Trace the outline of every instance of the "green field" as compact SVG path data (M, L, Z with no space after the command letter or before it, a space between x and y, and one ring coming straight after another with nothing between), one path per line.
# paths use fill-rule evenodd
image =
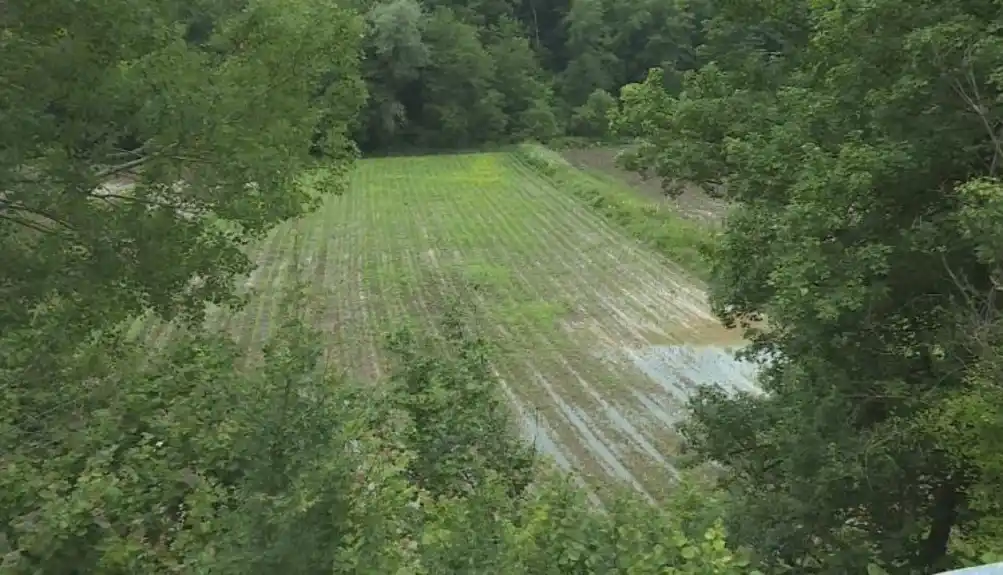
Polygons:
M297 274L308 283L314 323L330 337L328 361L357 377L378 380L388 367L381 349L382 333L405 320L421 321L441 311L451 297L475 308L478 323L500 347L496 368L529 436L561 465L593 483L616 477L651 495L668 482L677 440L672 430L685 395L698 383L749 386L749 368L735 363L722 346L738 344L738 336L719 327L707 310L703 292L686 272L614 227L553 181L507 152L440 156L370 159L359 162L348 194L331 198L310 217L280 227L257 248L260 267L248 281L258 295L234 328L250 345L266 337L282 288L293 284Z

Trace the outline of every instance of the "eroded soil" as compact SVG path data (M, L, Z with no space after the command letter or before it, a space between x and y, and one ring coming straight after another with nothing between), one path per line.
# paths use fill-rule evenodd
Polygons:
M669 198L663 190L661 181L656 177L645 177L638 173L625 170L616 165L615 157L619 149L611 147L571 149L562 151L561 155L573 165L583 170L601 174L625 184L642 196L655 200L672 204L681 216L698 221L712 222L720 220L725 212L725 206L723 202L710 197L696 186L686 186L684 192L677 198Z

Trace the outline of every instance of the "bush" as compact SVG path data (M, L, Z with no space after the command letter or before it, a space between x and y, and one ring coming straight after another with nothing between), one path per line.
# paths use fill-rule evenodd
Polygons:
M350 561L382 567L393 563L405 504L416 496L401 472L409 458L391 433L376 433L369 421L379 419L390 429L389 418L371 416L370 391L332 377L319 364L321 338L291 317L254 362L223 332L180 331L161 349L152 349L111 335L72 350L71 357L49 358L76 367L53 376L50 389L22 390L18 403L4 403L2 432L3 464L0 468L0 542L4 573L152 573L197 572L232 573L314 572L318 566ZM21 432L45 415L46 427L27 437ZM57 389L61 410L46 404L44 394Z
M283 307L284 322L254 360L222 331L180 331L160 350L111 336L86 344L62 360L77 367L51 382L67 411L53 410L46 402L53 390L24 390L18 404L4 403L0 476L0 558L5 573L320 573L406 573L737 574L744 563L728 550L720 525L672 507L656 508L632 493L622 493L607 510L596 509L570 480L536 459L516 435L490 367L489 345L466 328L463 316L447 315L433 334L401 330L389 338L399 364L388 386L376 389L334 377L321 362L323 335L307 328L297 316L295 300ZM26 435L31 422L48 413L50 428Z
M410 478L417 486L437 496L460 496L475 492L490 479L503 486L510 497L517 497L531 481L534 473L534 452L517 436L510 410L499 392L500 385L489 364L490 345L470 331L456 302L451 302L438 327L437 334L420 337L410 330L402 329L390 335L387 346L397 357L397 366L391 377L390 386L393 405L409 416L406 444L415 455L409 468Z
M617 108L617 99L605 90L597 89L591 93L584 104L574 109L571 119L570 128L573 135L602 140L610 135L610 112Z

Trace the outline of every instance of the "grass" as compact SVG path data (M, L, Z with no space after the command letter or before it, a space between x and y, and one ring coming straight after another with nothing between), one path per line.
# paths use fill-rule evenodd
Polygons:
M709 274L709 266L704 253L713 247L715 232L711 227L679 217L668 204L650 201L611 178L578 170L558 154L541 146L533 144L523 144L517 148L516 155L522 161L538 170L552 181L556 186L570 191L604 217L635 238L645 243L685 268L700 279L706 280Z
M616 477L655 497L671 475L678 439L672 427L680 412L681 391L703 382L694 366L706 346L738 343L738 337L718 326L707 311L698 283L681 267L660 253L637 241L641 229L614 223L605 211L586 204L572 172L543 171L521 151L370 159L359 162L348 193L330 198L310 216L282 225L255 248L254 256L261 265L247 282L253 295L246 309L226 322L242 341L251 346L261 344L276 321L278 293L299 280L309 285L309 315L328 338L328 362L358 378L377 381L386 374L388 363L381 345L383 332L403 322L423 324L456 300L471 308L471 321L498 345L496 369L526 431L543 450L595 488ZM678 350L656 365L650 359L652 349ZM715 359L726 373L729 359Z

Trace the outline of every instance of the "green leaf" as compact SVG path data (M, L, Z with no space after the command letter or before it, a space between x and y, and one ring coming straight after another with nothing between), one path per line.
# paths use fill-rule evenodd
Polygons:
M878 565L870 562L867 566L867 575L888 575L886 570Z

